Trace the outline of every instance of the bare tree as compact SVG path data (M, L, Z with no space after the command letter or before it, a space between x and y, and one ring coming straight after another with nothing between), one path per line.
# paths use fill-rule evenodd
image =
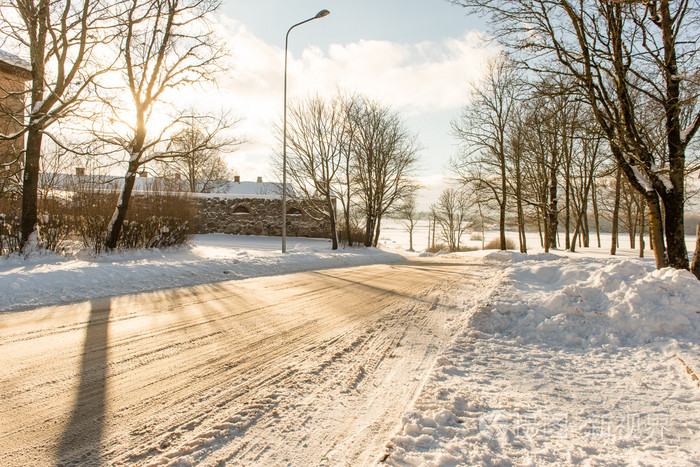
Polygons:
M525 112L524 122L529 131L525 143L524 179L528 187L527 201L536 209L538 219L541 219L542 244L546 252L553 248L557 248L557 234L559 221L558 194L559 179L563 157L561 130L560 124L566 113L564 109L565 99L560 95L550 95L546 93L533 95Z
M414 251L413 244L413 235L415 227L418 222L419 218L416 202L416 196L412 195L404 199L398 206L395 211L398 219L402 224L409 235L409 251Z
M448 188L442 192L437 202L434 206L434 211L436 215L436 221L440 226L442 238L446 241L449 251L458 251L461 243L461 238L466 231L467 223L467 199L463 191L452 188Z
M502 55L488 62L484 80L480 83L471 85L471 93L474 99L463 111L459 119L452 122L453 133L462 143L463 150L459 157L453 161L453 169L464 183L479 177L482 184L488 187L499 206L500 249L506 250L505 226L506 222L508 187L507 136L513 122L517 101L519 77L517 71L507 56Z
M594 185L595 177L604 158L601 149L602 138L597 132L589 130L583 127L581 133L577 138L580 145L580 149L574 162L572 169L575 173L571 180L572 200L574 211L575 225L570 247L570 251L575 251L577 239L583 237L583 247L589 247L588 212L589 202Z
M65 182L65 178L70 170L75 158L67 149L50 142L48 144L44 144L42 152L40 178L38 191L40 200L44 201L51 196L55 190L59 190L66 189Z
M342 145L341 152L342 161L340 169L340 181L337 186L336 190L342 206L343 214L343 222L348 245L352 247L353 243L352 232L354 223L352 216L353 210L357 211L354 200L357 191L357 187L354 181L355 160L354 143L357 132L356 123L360 121L358 117L358 113L362 107L363 98L358 94L352 94L344 95L339 93L338 100L342 103L344 115L344 144Z
M107 230L105 241L106 250L110 250L116 247L128 207L137 174L143 165L162 157L168 134L183 120L182 116L173 117L160 131L150 131L151 117L165 105L167 91L212 80L222 53L207 25L207 16L219 7L218 0L132 0L124 4L119 17L119 35L115 45L121 61L121 77L124 84L115 88L122 94L126 91L130 97L129 102L120 102L117 94L110 94L104 103L112 112L115 123L106 132L104 127L95 130L101 141L126 153L128 157L122 191Z
M360 109L354 114L356 132L353 145L355 157L355 178L358 188L358 195L361 201L365 216L365 246L376 246L379 238L382 217L399 201L414 193L417 187L410 177L417 164L417 154L420 148L415 135L409 132L397 113L374 101L364 100Z
M208 193L215 192L227 184L234 174L222 157L223 151L231 151L242 142L236 138L226 134L239 121L231 119L226 113L218 117L203 115L197 115L192 109L190 117L181 118L181 127L169 140L166 150L157 157L160 164L160 171L168 178L176 178L183 181L188 191L194 193Z
M526 2L503 0L454 0L455 3L490 13L496 34L508 47L518 52L522 65L538 72L566 75L574 80L577 92L589 105L596 121L622 171L634 188L644 196L650 213L650 227L657 267L688 268L688 257L685 245L683 208L685 199L686 149L700 127L700 108L696 99L688 95L688 89L697 89L697 44L700 37L700 6L696 0L650 0L646 1L588 0L534 0ZM664 127L664 144L661 149L653 143L654 127ZM648 118L642 116L655 108L655 125L650 129Z
M27 120L16 120L21 130L11 134L1 134L0 139L9 140L24 136L26 141L23 156L21 243L24 248L32 233L36 231L39 176L43 136L53 137L47 131L52 124L68 115L79 107L87 91L91 90L97 76L110 68L110 64L101 63L98 45L109 40L113 31L111 4L102 0L82 0L73 2L62 0L3 0L0 4L0 35L4 36L6 44L28 54L31 74L27 103Z
M507 156L510 175L507 180L509 187L513 194L516 206L516 214L520 252L527 253L527 246L525 222L525 212L524 207L525 201L525 172L526 142L528 131L525 121L524 106L521 105L514 114L514 123L512 126L512 130L508 136L507 151Z
M295 188L298 198L307 205L307 209L313 212L318 216L327 218L330 222L330 237L332 241L332 249L338 249L336 201L336 187L342 184L341 172L346 156L344 151L347 145L346 136L346 113L343 101L338 98L328 101L316 95L291 104L289 110L287 143L289 147L287 154L287 172ZM318 199L324 200L322 206L317 203Z

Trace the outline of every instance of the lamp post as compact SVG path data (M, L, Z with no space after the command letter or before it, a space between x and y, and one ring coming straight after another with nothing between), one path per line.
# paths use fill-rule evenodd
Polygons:
M286 253L286 192L287 184L286 179L287 171L286 167L287 163L286 151L287 147L286 141L287 137L287 73L288 51L288 41L290 32L296 27L316 19L323 18L331 13L325 9L320 11L313 17L293 25L289 29L286 34L285 41L284 77L284 100L283 123L283 172L282 195L282 253Z

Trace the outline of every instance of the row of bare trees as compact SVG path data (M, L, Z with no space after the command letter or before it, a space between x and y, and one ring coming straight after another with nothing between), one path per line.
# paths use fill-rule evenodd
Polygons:
M289 108L287 170L297 195L302 202L306 201L308 210L329 219L333 249L338 247L338 231L342 232L349 244L353 243L353 229L358 227L355 217L362 216L363 240L364 246L376 246L379 239L382 219L402 202L413 197L417 188L411 177L416 169L419 146L415 135L410 132L398 114L389 107L360 95L338 95L332 99L314 96L292 103ZM337 200L340 201L343 217L342 223L338 221ZM325 201L322 206L315 202L319 197Z
M526 225L536 225L545 251L560 246L573 251L578 243L588 248L592 229L589 225L589 216L593 218L599 248L600 242L601 218L610 221L613 239L610 253L615 254L620 226L630 234L630 248L635 248L635 235L640 234L640 242L646 227L646 207L642 197L622 175L622 171L605 144L584 104L572 96L570 88L563 83L547 82L528 83L522 78L515 64L504 54L489 63L485 81L474 85L476 97L453 124L454 134L464 143L464 151L453 160L452 169L462 183L463 198L474 208L469 217L483 217L484 210L497 213L502 249L505 236L506 220L517 226L520 249L524 253L527 248L525 233ZM443 214L448 211L441 197L437 210ZM558 242L559 230L563 230L563 242ZM508 87L508 94L498 87Z
M698 71L697 43L700 38L700 7L695 0L662 0L634 1L606 0L533 0L526 2L506 0L455 0L452 2L489 16L494 34L511 53L510 57L492 65L486 83L477 88L475 102L454 126L455 133L480 154L463 160L483 159L477 166L489 173L473 173L475 169L457 164L458 173L487 185L503 210L509 192L517 192L521 178L516 173L537 170L539 183L531 188L538 196L533 200L522 198L525 203L534 203L544 227L546 245L552 246L560 212L557 191L564 184L567 221L573 216L574 237L585 227L587 203L593 192L594 176L606 153L612 157L615 176L620 175L644 200L657 267L689 268L685 243L684 208L686 197L686 178L699 168L691 144L700 126L700 75ZM520 147L540 146L541 160L536 166L519 163ZM512 84L526 79L535 84L524 102ZM474 122L487 123L489 134L474 130ZM502 134L505 127L510 127L511 143ZM521 131L526 145L515 144ZM513 170L503 169L509 156ZM700 266L697 262L692 269L698 275ZM516 107L525 108L525 112L511 112Z
M218 0L0 0L0 33L4 38L0 46L29 56L31 79L27 91L18 97L27 103L27 118L18 120L20 130L12 134L1 134L0 138L6 140L24 137L27 144L15 161L7 161L8 166L22 162L22 199L21 241L24 246L36 232L38 195L42 148L48 138L58 147L69 149L76 154L102 155L125 167L122 191L106 232L105 247L109 250L115 248L124 222L136 177L145 165L177 158L181 164L171 166L171 170L180 172L192 185L199 175L193 165L182 158L183 154L196 155L200 160L224 146L235 144L235 140L220 136L235 123L228 115L217 117L198 115L179 107L176 91L210 82L222 68L223 51L206 19L220 6ZM69 132L84 142L82 147L67 147L64 135ZM169 115L165 121L153 122L154 115ZM222 166L206 163L210 169L221 172Z

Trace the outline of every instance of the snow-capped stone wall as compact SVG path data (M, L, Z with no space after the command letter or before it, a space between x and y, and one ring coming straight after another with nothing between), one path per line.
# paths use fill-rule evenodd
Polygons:
M257 197L221 195L209 195L195 199L198 210L198 214L195 225L195 232L203 234L208 233L222 233L243 235L281 236L281 224L282 202L279 196L265 196ZM327 219L320 220L310 215L305 208L293 202L287 201L287 236L304 237L329 238L330 224Z

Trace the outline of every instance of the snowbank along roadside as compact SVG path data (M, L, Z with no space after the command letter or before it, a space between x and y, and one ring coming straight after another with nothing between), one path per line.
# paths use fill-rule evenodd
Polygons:
M402 431L389 443L385 462L391 465L590 465L613 464L652 465L700 465L700 387L688 371L698 372L700 361L700 283L689 272L667 269L656 271L650 261L613 258L568 258L551 254L525 255L508 252L493 252L484 259L505 264L500 283L489 297L473 309L461 333L439 360L421 395L404 415Z
M280 251L280 239L273 237L251 237L217 234L195 235L190 245L166 250L141 250L108 254L93 258L82 252L75 256L39 255L26 259L17 257L0 258L0 312L127 294L222 281L322 269L356 266L378 263L393 263L403 261L403 256L371 248L350 248L333 251L329 241L322 239L290 238L288 252L283 255Z

